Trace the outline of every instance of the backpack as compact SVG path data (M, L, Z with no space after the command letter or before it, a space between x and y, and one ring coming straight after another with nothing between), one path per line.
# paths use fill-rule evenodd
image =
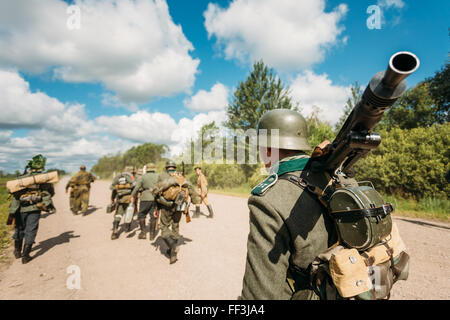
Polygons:
M170 186L161 192L165 200L172 201L177 205L181 205L183 202L187 202L189 195L189 191L186 185L186 181L185 177L181 175L176 174L171 177Z
M409 271L409 255L405 252L406 248L395 223L392 222L391 214L394 210L392 204L384 202L381 196L375 189L371 183L361 182L356 185L346 185L322 190L317 187L311 185L303 179L294 175L286 175L279 177L294 183L315 196L325 207L337 231L338 241L324 252L318 255L309 266L307 272L309 280L309 287L323 300L347 299L368 300L388 299L392 288L395 282L408 279ZM295 292L295 275L287 278L291 289Z

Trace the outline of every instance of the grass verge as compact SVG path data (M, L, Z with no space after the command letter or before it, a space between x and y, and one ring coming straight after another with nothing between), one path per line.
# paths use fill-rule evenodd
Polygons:
M445 199L425 198L418 201L413 199L405 199L393 196L384 196L385 201L392 203L395 209L394 215L442 221L450 223L450 201ZM242 186L240 187L225 189L216 188L208 190L211 193L240 197L244 198L248 198L250 195L251 188L247 186Z
M0 263L6 262L7 260L6 250L9 246L11 242L12 230L11 226L7 226L6 223L8 216L9 210L9 205L10 201L8 199L8 193L5 186L7 179L0 179Z

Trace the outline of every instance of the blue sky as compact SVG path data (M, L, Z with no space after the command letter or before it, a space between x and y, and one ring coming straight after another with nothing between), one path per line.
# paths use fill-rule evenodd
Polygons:
M384 70L392 53L405 50L414 52L421 60L420 68L407 80L410 86L434 74L448 59L450 2L443 0L424 1L392 0L306 0L190 1L168 0L79 1L41 0L39 7L31 7L26 0L0 3L0 83L6 84L0 91L0 103L4 111L0 116L0 170L11 171L21 168L30 157L41 152L49 158L49 164L74 171L81 162L91 166L103 155L124 151L131 146L144 142L167 143L174 154L181 150L184 138L191 136L206 122L225 120L225 109L236 85L247 77L254 59L262 59L277 72L286 85L290 87L294 101L298 101L306 117L315 105L321 109L324 119L332 123L337 121L349 92L349 86L357 80L364 87L375 73ZM381 29L369 29L366 22L370 15L366 12L369 5L378 5L382 12ZM80 9L80 29L68 29L67 23L73 12L66 11L70 4Z

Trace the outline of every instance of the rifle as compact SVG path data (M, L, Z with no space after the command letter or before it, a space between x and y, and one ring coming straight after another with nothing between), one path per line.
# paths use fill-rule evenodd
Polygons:
M381 142L381 138L379 134L370 132L381 120L384 114L406 90L407 84L405 79L411 74L418 69L420 62L417 56L410 52L396 52L390 59L387 69L376 74L371 80L364 92L361 99L352 110L338 134L332 143L325 141L315 148L312 155L311 168L314 172L321 171L328 172L331 176L336 177L336 173L340 171L350 177L354 177L354 172L352 166L360 159L368 155L372 150L377 148Z

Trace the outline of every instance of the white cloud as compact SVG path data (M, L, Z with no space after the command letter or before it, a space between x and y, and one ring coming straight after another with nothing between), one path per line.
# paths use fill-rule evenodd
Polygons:
M102 105L112 107L118 108L122 107L131 111L137 111L139 108L137 104L135 103L125 103L121 101L118 97L110 93L107 92L102 94Z
M150 142L160 144L167 144L171 150L171 156L181 153L188 140L195 137L202 126L213 121L219 126L226 118L226 111L211 111L207 113L200 113L191 118L183 118L176 122L169 114L157 112L137 111L129 115L111 116L101 116L91 120L87 119L83 105L64 103L42 92L31 92L28 83L15 71L0 70L0 101L2 101L2 112L0 112L0 169L9 172L13 172L18 169L22 170L28 159L40 152L49 159L47 167L56 167L71 171L76 170L83 163L90 167L102 156L122 152L140 143ZM13 137L13 129L24 128L30 129L24 136Z
M211 122L214 120L219 127L226 118L226 113L223 111L214 111L198 114L191 119L187 118L182 118L177 122L168 114L156 112L152 113L145 111L139 111L130 115L114 116L110 117L102 116L95 120L104 131L121 139L125 139L141 143L150 142L160 144L166 144L169 146L171 155L175 155L181 153L184 146L190 139L195 137L202 126Z
M311 71L307 71L300 74L294 79L290 85L291 95L294 101L299 103L302 113L305 117L311 115L314 106L319 107L321 111L320 115L322 119L334 125L339 119L342 113L347 100L351 93L350 87L335 85L328 78L327 74L317 75Z
M45 128L52 131L60 132L64 132L68 134L85 134L95 131L91 122L87 120L84 110L84 105L74 104L65 104L54 98L49 96L42 92L31 92L28 84L16 71L0 70L0 99L1 103L0 124L0 128Z
M204 13L205 25L209 37L216 36L219 45L223 47L226 59L236 58L245 62L262 59L270 65L282 69L299 69L308 67L323 60L326 50L340 41L339 37L344 29L340 24L347 11L347 5L341 4L330 12L325 12L325 0L234 0L226 10L211 2Z
M13 131L9 130L0 130L0 143L4 143L10 140L10 136L12 135Z
M226 86L220 83L216 83L209 92L204 90L200 90L193 96L188 99L184 99L184 105L191 110L200 111L223 110L227 107L228 103L228 94L229 90Z
M105 131L118 137L141 143L150 142L162 144L163 143L167 144L171 142L171 137L172 131L176 129L176 122L169 114L159 113L160 112L150 113L146 111L139 111L128 116L127 115L115 116L102 116L97 118L96 121Z
M67 12L68 4L60 0L42 0L33 5L27 0L0 1L0 65L13 66L28 72L41 73L51 69L57 78L70 82L100 82L109 90L114 91L122 103L141 103L149 101L153 97L169 96L181 92L188 92L194 82L199 60L193 58L188 54L194 48L184 35L180 26L174 24L169 12L167 4L164 0L119 0L109 1L75 0L73 4L80 8L80 29L70 30L67 26L67 20L72 17Z

